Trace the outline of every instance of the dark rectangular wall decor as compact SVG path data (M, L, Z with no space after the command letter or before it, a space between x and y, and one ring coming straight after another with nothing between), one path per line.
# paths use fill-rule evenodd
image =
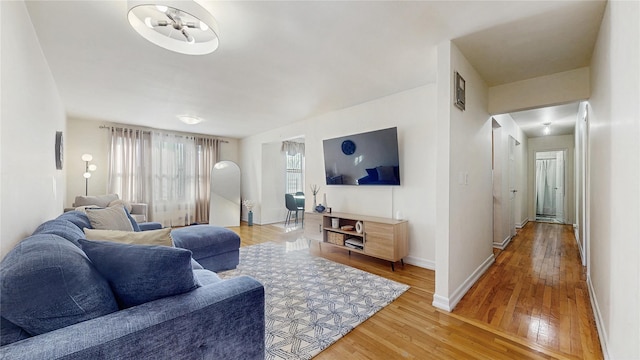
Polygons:
M455 96L454 105L461 110L465 111L465 104L466 100L465 95L465 81L458 72L455 72Z

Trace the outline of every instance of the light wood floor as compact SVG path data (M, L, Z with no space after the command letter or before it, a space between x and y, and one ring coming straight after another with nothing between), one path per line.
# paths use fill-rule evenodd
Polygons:
M412 286L408 291L320 354L314 359L563 359L602 358L582 270L575 253L575 240L567 240L571 232L560 225L529 223L497 258L496 264L486 273L464 298L452 314L439 310L431 306L435 284L434 271L410 265L396 266L396 271L392 272L388 262L357 254L350 255L342 249L324 247L320 249L317 242L311 242L311 253ZM242 247L270 241L277 242L291 241L301 236L300 231L288 231L278 226L247 226L244 222L241 227L231 228L241 236Z

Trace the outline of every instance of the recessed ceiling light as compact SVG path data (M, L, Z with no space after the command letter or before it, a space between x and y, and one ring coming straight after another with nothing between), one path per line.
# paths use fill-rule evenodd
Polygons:
M189 115L179 115L178 118L180 120L184 123L190 125L194 125L202 122L203 120L201 118Z

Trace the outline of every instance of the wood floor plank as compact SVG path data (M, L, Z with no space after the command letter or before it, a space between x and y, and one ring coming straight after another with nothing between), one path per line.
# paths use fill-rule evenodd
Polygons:
M522 284L520 289L514 287L510 299L517 298L515 306L508 304L501 323L487 322L498 330L522 337L555 351L580 358L592 358L599 359L603 357L587 290L585 271L581 264L578 248L570 226L556 224L530 223L521 230L508 247L501 252L493 267L499 270L492 272L488 272L472 287L473 293L469 292L469 296L481 298L486 294L493 294L497 291L493 287L509 288L503 285L509 283L504 276ZM474 301L465 296L453 312L457 314L486 322L486 314L477 309L470 309Z
M584 272L570 227L560 225L529 223L517 235L506 249L496 252L496 262L463 298L451 314L432 307L435 284L435 272L407 264L392 271L388 262L359 254L351 254L339 248L320 247L317 242L311 241L309 251L313 254L393 280L410 285L410 289L393 302L318 355L315 359L352 359L359 360L384 359L603 359L586 286ZM243 247L270 241L284 243L297 241L302 235L301 229L290 231L280 226L248 226L244 222L240 227L230 228L240 235Z

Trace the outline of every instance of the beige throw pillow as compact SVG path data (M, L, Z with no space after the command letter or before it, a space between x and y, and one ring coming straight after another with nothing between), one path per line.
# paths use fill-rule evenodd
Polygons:
M85 237L89 240L98 240L109 241L128 244L145 245L159 245L172 247L173 245L171 235L170 237L171 228L166 228L155 230L136 232L109 230L100 230L84 228Z
M123 200L117 199L118 200L111 201L108 206L109 207L120 206L124 206L130 214L132 210L132 206L131 203L128 202Z
M127 216L123 206L117 206L101 209L94 209L90 208L84 209L91 224L94 229L111 230L134 231L132 224Z

